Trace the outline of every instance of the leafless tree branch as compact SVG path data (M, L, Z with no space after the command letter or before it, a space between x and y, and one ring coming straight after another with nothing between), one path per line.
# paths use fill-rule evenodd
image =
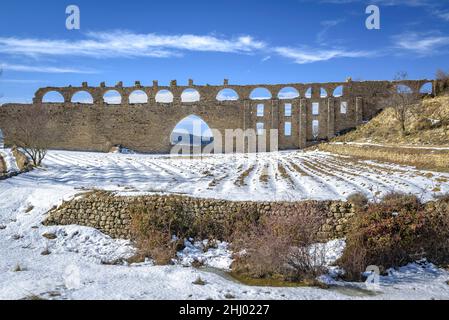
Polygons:
M47 153L50 137L48 132L47 125L49 118L48 119L49 114L45 108L41 106L33 106L28 107L30 108L24 115L24 116L17 120L15 124L15 132L12 137L12 142L17 148L28 156L31 160L34 166L37 167L41 166L43 160Z

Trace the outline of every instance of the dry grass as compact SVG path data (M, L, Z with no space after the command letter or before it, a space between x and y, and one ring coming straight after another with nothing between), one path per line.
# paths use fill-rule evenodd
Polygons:
M449 96L440 96L435 98L425 98L421 103L408 112L406 124L406 135L402 133L398 122L394 116L394 110L391 108L386 109L380 114L368 123L345 135L336 138L332 141L345 142L366 142L386 144L419 145L449 146Z
M331 144L323 144L318 146L321 151L325 151L342 155L355 157L361 159L382 161L404 165L413 166L419 169L422 169L449 172L449 150L436 150L431 152L427 149L415 149L398 147L355 145L349 145L345 144L341 145Z
M295 163L290 161L289 164L293 170L295 170L297 172L302 176L308 176L310 175L306 172L296 164Z
M281 177L285 180L287 180L290 185L294 185L295 184L292 178L287 171L283 164L279 163L278 166L278 172L279 172Z
M262 171L259 177L259 181L263 184L268 184L269 180L270 180L269 167L267 164L262 170Z
M238 186L242 186L246 185L245 181L247 177L251 174L252 170L253 172L255 168L255 166L253 165L242 173L237 179L234 183L234 184Z

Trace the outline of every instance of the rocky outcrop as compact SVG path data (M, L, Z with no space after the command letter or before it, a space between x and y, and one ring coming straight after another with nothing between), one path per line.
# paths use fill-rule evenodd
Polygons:
M29 169L30 162L27 156L22 152L17 149L18 148L13 147L11 150L11 151L14 156L15 157L17 166L20 171L25 171Z
M6 163L5 161L1 155L0 156L0 176L4 175L5 173L6 175L7 169Z
M20 151L16 148L12 148L11 151L4 149L3 155L7 157L6 160L0 152L0 180L2 180L19 175L19 174L30 171L33 168L30 166L30 162L26 155Z

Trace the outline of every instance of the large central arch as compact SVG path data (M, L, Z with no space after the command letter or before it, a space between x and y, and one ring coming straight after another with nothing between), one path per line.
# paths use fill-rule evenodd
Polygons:
M203 147L213 142L213 134L212 130L206 122L200 117L194 114L192 114L184 118L176 124L170 134L170 142L172 146L179 145L193 147Z

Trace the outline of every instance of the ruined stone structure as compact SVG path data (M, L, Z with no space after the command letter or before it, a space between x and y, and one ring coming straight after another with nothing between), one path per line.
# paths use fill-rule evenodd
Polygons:
M441 86L438 81L414 80L397 82L379 81L354 81L327 83L260 85L230 85L226 79L223 85L215 86L210 85L200 86L189 80L188 86L178 86L175 80L168 86L160 86L156 80L152 86L143 86L137 81L133 87L125 87L120 83L113 87L108 87L103 83L98 87L92 87L85 83L80 87L50 87L39 89L34 96L33 105L45 107L49 114L45 130L50 131L49 147L56 149L98 151L108 152L114 145L121 145L133 150L148 153L168 153L171 149L170 134L178 122L190 115L195 115L203 119L211 128L219 131L225 137L225 129L278 129L278 144L280 150L304 148L315 141L330 138L341 132L354 127L370 119L382 109L381 101L394 91L398 85L407 85L412 93L420 93L424 84L431 83L433 95ZM17 129L17 121L26 116L31 105L21 104L7 104L0 107L0 129L4 132L5 145L11 145ZM238 100L228 101L219 101L217 97L223 89L233 89L238 96ZM201 98L195 102L183 102L180 96L188 89L195 89ZM60 93L64 99L64 103L44 103L43 98L46 94L53 91ZM251 99L251 93L257 88L266 88L271 94L271 98L264 100ZM79 92L88 92L91 96L94 103L72 103L72 97ZM105 102L104 95L110 91L116 91L121 97L121 104L111 105ZM134 91L143 91L147 97L147 103L131 104L129 98ZM156 102L156 94L162 90L169 90L173 96L173 102L169 103ZM287 87L298 92L298 97L278 95L282 89ZM342 95L333 94L342 88ZM263 109L263 114L258 114L257 108Z

